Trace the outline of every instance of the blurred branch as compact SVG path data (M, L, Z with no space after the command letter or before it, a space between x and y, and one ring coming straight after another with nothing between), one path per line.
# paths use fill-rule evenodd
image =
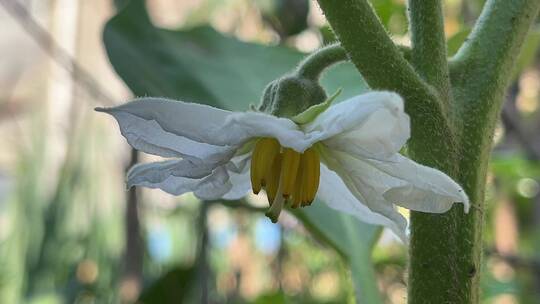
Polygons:
M512 266L518 268L522 268L531 270L536 273L540 273L540 260L538 259L522 257L517 255L503 254L494 249L486 249L486 255L497 258L503 260Z
M202 202L198 220L198 227L200 235L200 242L199 247L198 258L197 262L198 272L200 276L200 303L205 304L209 303L209 283L211 276L211 270L208 261L208 253L209 243L207 223L208 207L209 209L210 205Z
M124 267L121 282L122 285L127 284L131 284L136 285L136 290L138 291L142 284L143 260L143 244L141 236L141 230L138 209L138 195L136 187L131 187L129 191L125 213L125 234L126 242L123 255ZM131 149L130 161L126 168L126 172L134 165L138 162L138 153L135 149ZM129 299L130 300L134 300L137 298Z
M114 100L109 93L104 90L99 84L89 71L84 68L63 48L56 42L51 34L33 18L27 8L17 0L0 0L0 3L9 14L13 18L17 21L30 37L58 64L70 73L75 81L82 87L101 104L110 105L114 105Z
M507 102L504 104L501 116L502 122L505 128L514 135L516 139L521 145L525 151L529 159L534 160L540 160L540 149L534 142L535 136L526 131L526 129L522 126L519 115L515 106L515 100L518 93L516 84L510 88L507 99Z

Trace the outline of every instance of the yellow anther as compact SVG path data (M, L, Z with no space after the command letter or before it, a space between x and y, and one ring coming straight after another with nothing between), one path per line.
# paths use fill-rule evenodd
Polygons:
M270 205L271 205L275 198L278 190L280 179L280 174L282 165L282 155L278 154L274 159L269 170L268 171L265 176L266 183L265 188Z
M251 181L253 192L257 195L266 182L265 177L270 168L274 159L280 152L280 147L279 143L276 139L270 138L262 138L257 142L253 151L251 162Z
M292 202L291 207L293 208L297 208L301 206L302 205L303 197L303 192L305 187L304 178L305 180L304 160L303 162L304 158L302 154L301 158L300 163L298 170L297 177L295 182L295 186L294 190L292 194Z
M289 198L294 190L295 184L297 177L298 170L300 163L301 154L290 148L284 148L283 155L281 173L282 193L284 198Z
M251 163L251 179L253 191L256 195L264 187L266 191L270 206L266 215L274 222L276 222L283 207L286 202L290 203L292 208L296 208L309 205L313 202L319 186L320 174L320 162L319 155L316 149L312 148L307 149L304 153L300 153L290 148L285 148L281 147L278 141L272 138L262 138L257 141L253 151Z
M305 151L303 155L304 172L303 187L304 185L303 194L303 206L311 204L315 198L319 186L320 176L320 160L317 150L310 148Z

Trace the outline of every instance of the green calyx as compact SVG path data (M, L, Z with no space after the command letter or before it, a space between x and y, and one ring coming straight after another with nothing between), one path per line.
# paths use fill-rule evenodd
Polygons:
M273 81L268 85L264 91L261 103L259 110L279 117L285 117L289 118L303 112L312 106L326 102L327 97L326 93L322 87L317 81L296 76L287 76Z
M322 103L317 104L310 107L304 111L298 114L290 119L299 125L308 123L312 121L320 114L330 107L332 103L342 91L340 87L333 95L329 97Z

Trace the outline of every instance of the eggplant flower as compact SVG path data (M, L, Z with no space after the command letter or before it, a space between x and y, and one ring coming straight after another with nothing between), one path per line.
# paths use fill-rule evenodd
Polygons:
M468 212L469 201L462 188L444 173L414 162L398 153L410 136L410 124L400 96L390 92L370 92L331 106L308 121L299 124L288 118L282 118L259 112L232 112L204 105L158 98L141 98L117 107L97 110L111 114L118 121L121 132L131 146L138 150L171 159L163 161L136 165L127 174L127 187L138 186L161 189L173 195L179 195L190 192L202 200L226 199L231 200L242 198L251 190L257 195L264 188L270 205L267 215L275 222L284 206L297 207L309 206L317 197L330 207L353 215L363 222L383 225L390 228L402 239L406 239L407 220L397 211L397 206L423 212L442 213L450 209L454 202L461 202Z

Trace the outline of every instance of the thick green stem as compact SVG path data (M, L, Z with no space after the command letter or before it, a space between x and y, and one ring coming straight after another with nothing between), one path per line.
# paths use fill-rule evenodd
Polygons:
M413 65L424 80L436 88L439 92L441 98L446 105L450 102L450 86L448 65L447 60L446 41L444 31L444 20L441 0L409 0L409 10L410 28L412 44L412 61Z
M444 102L452 100L432 89L431 85L443 93L445 88L444 77L446 66L427 66L443 62L441 52L441 23L437 16L429 16L430 12L440 14L440 5L433 1L411 1L411 9L420 11L410 13L416 33L412 61L422 77L418 76L412 67L408 64L387 35L367 1L363 0L318 0L330 24L364 78L372 88L396 91L405 98L407 113L411 116L412 132L409 148L412 157L423 164L443 170L458 181L466 190L473 205L469 214L465 215L460 204L442 215L411 212L411 255L409 285L409 303L477 303L479 298L479 281L481 249L482 213L486 171L494 125L499 113L502 97L511 69L525 35L540 6L540 0L488 0L470 39L456 56L451 73L452 88L447 96L453 96L455 101L445 106ZM420 22L436 24L433 28L417 28ZM435 41L428 41L430 35L435 35ZM436 49L430 49L429 43L435 43Z
M440 215L432 215L413 212L411 218L411 257L409 281L409 303L479 303L479 276L481 264L484 199L485 182L494 126L499 114L503 95L515 60L526 33L538 10L540 2L536 0L519 1L493 0L487 2L470 39L459 52L455 59L451 74L453 102L452 109L455 119L459 145L458 158L459 171L453 175L469 195L472 205L470 213L464 217L460 207L456 207L446 214Z

